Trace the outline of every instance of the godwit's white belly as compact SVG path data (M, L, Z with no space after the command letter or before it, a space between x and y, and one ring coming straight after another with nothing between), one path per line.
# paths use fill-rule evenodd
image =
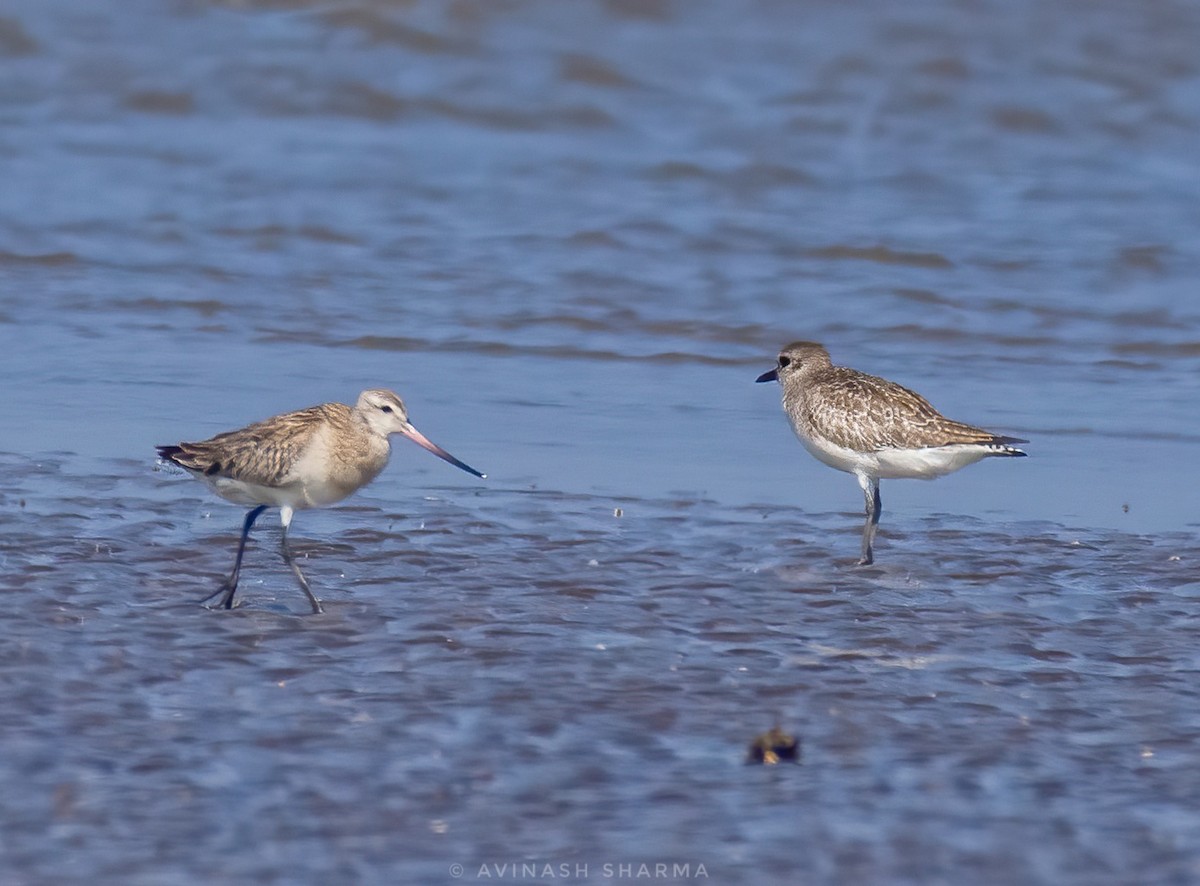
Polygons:
M282 486L267 486L219 476L210 477L199 475L209 487L215 493L228 501L246 506L265 505L273 507L289 507L295 510L314 506L313 502L309 500L303 485L299 483Z

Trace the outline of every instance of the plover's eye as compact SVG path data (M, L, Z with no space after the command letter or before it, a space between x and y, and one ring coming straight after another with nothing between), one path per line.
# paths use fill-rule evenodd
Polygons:
M791 358L783 355L781 355L778 361L780 368L785 368L791 364Z
M389 414L393 413L393 407L385 405L380 408L385 413Z

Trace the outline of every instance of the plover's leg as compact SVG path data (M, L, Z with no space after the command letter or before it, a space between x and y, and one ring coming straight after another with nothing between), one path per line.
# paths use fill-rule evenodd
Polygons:
M268 506L262 504L248 512L245 518L233 569L227 580L216 591L199 601L202 605L207 603L219 594L226 594L218 606L231 610L233 598L237 588L241 564L245 547L249 533L255 521Z
M292 570L311 605L313 614L319 614L323 612L319 601L312 592L306 579L290 554L287 541L288 531L293 513L293 509L289 507L282 507L281 512L282 527L281 552L284 560Z
M862 553L857 565L870 565L873 561L873 553L872 548L873 542L882 510L878 479L864 474L860 474L856 476L864 492L865 502L865 519L862 538Z

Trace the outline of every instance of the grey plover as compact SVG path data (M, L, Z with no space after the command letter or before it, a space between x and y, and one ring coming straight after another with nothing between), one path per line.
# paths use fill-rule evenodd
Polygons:
M904 478L934 479L990 456L1022 457L1027 454L1013 445L1029 441L999 434L945 418L923 397L895 383L846 367L833 365L827 350L820 344L802 341L789 344L780 353L775 367L756 378L757 382L780 381L784 408L801 443L819 461L855 476L865 495L865 516L859 566L873 563L873 542L881 511L879 479Z
M334 504L370 483L386 466L390 453L389 434L401 434L449 463L480 478L487 476L462 462L423 436L409 421L404 403L390 390L368 390L361 393L354 408L340 403L327 403L273 417L199 442L157 446L158 457L181 467L205 483L218 495L237 504L252 506L245 518L232 572L216 591L201 601L205 603L222 594L221 607L232 609L246 541L256 519L269 507L279 507L282 526L281 552L316 614L322 607L288 549L288 531L295 510Z

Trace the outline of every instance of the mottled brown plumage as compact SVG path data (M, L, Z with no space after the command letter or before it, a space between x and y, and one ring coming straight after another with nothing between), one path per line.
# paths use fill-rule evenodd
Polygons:
M871 451L889 448L904 449L947 446L955 443L988 444L1001 440L990 431L945 418L924 398L899 384L846 367L831 366L809 372L787 389L793 400L788 411L802 423L808 433L819 434L840 446L859 451Z
M867 501L860 565L873 562L872 544L881 509L878 485L881 478L936 478L989 456L1025 456L1011 444L1028 442L943 417L925 398L896 383L846 367L833 365L825 348L815 342L794 342L781 351L775 368L759 376L757 382L780 381L784 408L800 441L811 454L823 463L856 475Z
M180 466L212 476L219 474L238 481L270 486L279 485L295 463L299 454L323 421L345 424L349 417L349 409L342 404L324 404L255 423L235 431L222 433L204 441L159 448L159 454Z

